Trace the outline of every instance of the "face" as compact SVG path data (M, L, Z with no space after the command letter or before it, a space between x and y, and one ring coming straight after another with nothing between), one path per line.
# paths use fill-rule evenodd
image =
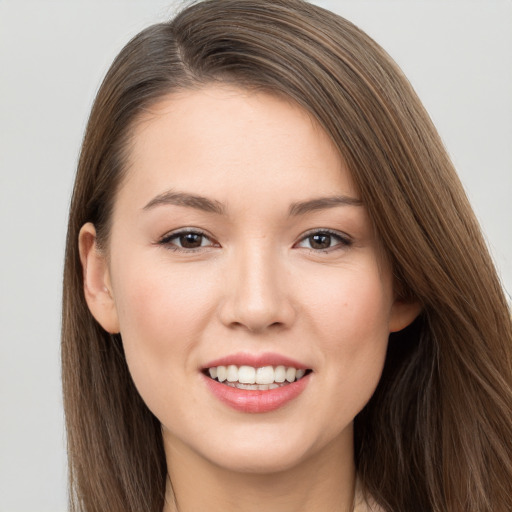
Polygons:
M390 331L398 330L412 319L405 306L394 300L390 269L380 250L368 215L342 159L322 129L300 108L282 99L261 93L247 92L223 86L211 86L172 95L158 103L135 127L128 172L116 198L107 258L85 242L93 239L93 228L85 226L81 234L82 259L86 272L86 296L93 314L108 331L120 331L130 372L143 399L162 424L166 449L188 450L199 458L232 470L265 472L289 468L317 454L332 443L352 444L352 421L370 398L380 378Z

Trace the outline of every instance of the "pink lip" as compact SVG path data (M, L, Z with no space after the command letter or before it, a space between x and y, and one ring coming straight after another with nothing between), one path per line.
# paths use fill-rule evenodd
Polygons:
M257 368L268 366L280 366L293 367L297 369L308 369L309 367L293 359L274 353L264 353L255 355L246 353L238 353L217 359L206 364L203 369L220 366L234 365L239 366L245 365Z
M259 390L245 390L231 387L212 379L205 375L203 377L208 388L219 400L235 410L246 413L264 413L273 411L280 408L299 396L304 390L309 383L311 374L309 374L296 381L275 389L263 391Z
M270 412L280 408L296 398L303 392L310 380L310 375L306 375L297 381L272 390L245 390L231 387L203 375L206 384L211 392L221 401L233 409L247 413L261 413ZM297 369L311 369L298 361L276 353L251 354L247 353L237 353L211 361L204 366L203 370L214 367L234 365L239 366L245 365L257 368L268 366L278 366L293 367Z

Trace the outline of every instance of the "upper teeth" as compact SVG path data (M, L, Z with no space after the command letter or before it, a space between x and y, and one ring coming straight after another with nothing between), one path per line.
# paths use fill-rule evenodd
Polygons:
M228 381L229 382L238 382L244 384L263 384L282 383L286 381L291 383L303 377L305 373L305 369L297 369L292 367L278 366L274 367L270 366L261 367L257 368L249 366L242 366L230 365L228 366L222 366L212 367L208 369L211 378L216 379L220 382Z

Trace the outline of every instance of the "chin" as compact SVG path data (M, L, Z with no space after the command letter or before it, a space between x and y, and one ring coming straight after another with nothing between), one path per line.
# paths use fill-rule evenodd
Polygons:
M229 453L224 452L222 458L215 457L211 462L227 471L239 473L260 475L271 474L286 471L294 468L300 465L305 459L304 454L296 451L290 451L263 449L256 450L253 448L250 452L246 451L229 451Z
M246 432L242 429L235 433L231 433L225 438L230 444L212 443L204 446L204 455L211 463L226 470L239 473L270 474L290 470L299 466L329 445L329 440L318 436L308 436L306 432L296 429L294 433L290 435L289 429L277 428L277 431L270 432L264 430L257 432ZM216 450L211 450L212 446L216 446Z

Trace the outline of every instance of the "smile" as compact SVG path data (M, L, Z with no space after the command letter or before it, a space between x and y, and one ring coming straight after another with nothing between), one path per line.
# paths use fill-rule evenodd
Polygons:
M201 369L204 382L211 393L222 403L230 408L243 413L268 413L280 409L286 405L296 401L310 383L313 371L298 361L276 354L267 353L258 355L236 354L213 361Z
M208 374L210 378L231 387L246 390L263 391L275 389L297 381L303 378L310 370L287 367L283 365L256 367L245 365L240 366L234 365L222 365L208 368Z

